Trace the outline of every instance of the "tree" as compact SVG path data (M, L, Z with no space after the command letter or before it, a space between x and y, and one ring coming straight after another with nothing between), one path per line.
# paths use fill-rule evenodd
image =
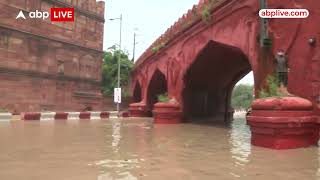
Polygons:
M114 90L117 86L118 76L118 59L120 55L121 57L120 75L121 81L121 86L123 90L122 93L123 96L128 96L129 94L128 90L129 80L129 75L133 68L133 63L129 60L128 55L129 54L125 52L120 50L115 46L113 46L108 49L108 51L104 53L103 67L102 70L102 84L103 94L107 96L112 96Z
M250 107L253 100L253 87L252 85L240 84L235 87L232 94L232 98L231 103L233 108L236 109L247 109Z

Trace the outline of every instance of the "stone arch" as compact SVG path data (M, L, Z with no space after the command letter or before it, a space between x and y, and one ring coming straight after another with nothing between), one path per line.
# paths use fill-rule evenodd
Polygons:
M142 88L140 83L138 79L133 87L133 92L132 97L133 95L133 101L134 103L139 102L143 101L142 100Z
M272 70L272 64L270 64L271 60L260 61L261 49L259 45L259 27L258 18L253 15L257 12L255 8L258 4L252 1L244 3L247 5L242 5L232 10L233 13L227 13L222 17L217 17L213 24L210 25L193 33L187 34L190 35L181 40L181 43L179 43L179 49L183 50L183 66L182 71L187 71L190 64L197 58L199 53L205 48L206 48L209 41L217 42L229 46L236 47L241 50L243 54L247 56L253 72L254 73L255 89L259 89L263 86L263 82L265 78ZM239 18L240 16L246 18ZM185 75L185 72L181 73Z
M147 106L146 108L148 112L148 115L152 116L152 112L154 104L157 103L157 99L158 95L165 93L168 91L168 88L166 76L158 69L156 69L152 76L147 89L147 100L146 104Z
M184 116L188 119L189 118L199 117L212 120L212 119L227 120L232 112L230 108L230 100L232 91L234 86L238 81L252 70L252 67L247 56L239 48L210 40L199 53L186 70L183 76L184 88L182 92L182 107Z

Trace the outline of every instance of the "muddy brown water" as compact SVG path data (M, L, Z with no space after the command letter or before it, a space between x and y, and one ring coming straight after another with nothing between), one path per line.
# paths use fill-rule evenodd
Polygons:
M9 122L0 122L0 180L134 180L138 179L155 180L167 180L171 179L178 180L229 180L236 179L269 180L284 179L311 180L320 179L319 151L318 147L293 150L278 151L250 146L250 132L242 118L234 120L230 126L218 124L203 125L199 124L153 125L151 119L108 120L104 121L62 121L30 122L17 121Z

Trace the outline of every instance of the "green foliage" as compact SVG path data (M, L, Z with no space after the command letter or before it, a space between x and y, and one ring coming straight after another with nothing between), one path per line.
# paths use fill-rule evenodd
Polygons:
M208 22L210 19L210 6L209 5L205 5L203 8L201 13L202 19L204 22Z
M167 93L162 94L158 95L158 102L168 102L170 100Z
M8 111L8 110L4 108L0 108L0 113L7 113Z
M156 53L161 49L165 47L165 43L160 43L160 44L155 46L155 47L152 48L152 52L155 53Z
M231 103L233 108L238 109L247 109L250 107L253 100L253 87L252 85L240 84L241 85L237 85L234 89L232 95Z
M263 89L261 90L260 90L259 94L259 98L265 98L270 97L269 93L265 90Z
M133 62L129 60L128 55L128 54L116 48L116 46L112 46L108 51L104 53L103 67L102 72L102 80L103 94L106 96L112 96L113 94L114 88L117 87L118 64L118 60L121 55L120 77L121 79L121 86L123 90L122 93L124 97L129 96L128 86L129 82L129 75L133 68Z
M267 89L261 89L259 94L259 98L277 97L282 97L286 95L278 91L279 87L278 89L279 80L277 76L275 75L268 75L267 78Z

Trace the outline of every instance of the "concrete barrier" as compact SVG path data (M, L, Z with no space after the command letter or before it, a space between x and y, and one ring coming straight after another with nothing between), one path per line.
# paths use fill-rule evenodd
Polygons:
M68 112L68 120L79 120L80 112Z
M112 118L125 117L129 117L129 113L127 112L122 112L118 114L118 112L114 111L112 112L105 111L101 112L41 112L29 112L21 113L21 119L24 120L39 120L43 121L58 120L81 120L79 119L93 120L106 119L111 117ZM9 113L2 113L2 117L0 113L0 121L3 119L12 119L13 115Z
M92 112L80 112L79 119L90 119L91 113Z
M109 118L110 114L111 113L105 111L100 113L100 118L103 119Z
M130 113L128 112L121 112L120 115L120 117L126 118L130 117Z
M101 119L101 112L89 112L91 113L90 118L90 119L95 120Z
M68 113L64 112L57 112L55 115L54 119L57 120L67 120L68 118Z
M45 121L54 120L55 118L56 113L54 112L45 112L41 113L41 118L40 119L41 121Z
M8 121L12 120L13 116L11 113L0 113L0 121Z
M22 113L21 118L23 120L40 120L41 116L41 113L39 112L25 112L27 113Z
M119 116L119 115L117 111L110 111L109 114L109 118L113 118L112 119L120 117Z

